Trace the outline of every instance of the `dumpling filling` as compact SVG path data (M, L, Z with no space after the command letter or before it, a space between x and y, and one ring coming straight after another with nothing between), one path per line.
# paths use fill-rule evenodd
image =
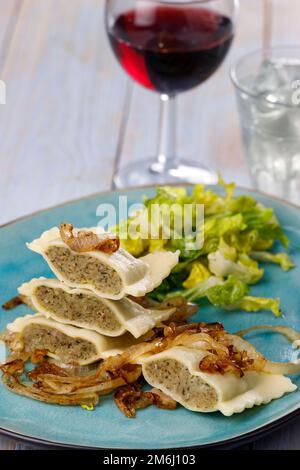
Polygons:
M72 338L61 332L53 328L44 325L32 324L24 328L22 335L22 339L24 343L25 350L32 353L38 349L45 349L50 353L58 357L65 363L80 361L84 361L95 356L97 353L95 346L89 341L79 338Z
M45 253L56 270L60 271L70 282L84 285L89 284L99 290L111 295L118 295L122 290L123 284L121 279L117 272L112 268L104 264L99 260L93 257L86 255L73 253L68 248L59 246L50 246Z
M216 391L199 377L191 374L186 366L180 362L174 359L169 358L167 359L162 359L151 362L144 365L143 370L147 381L152 385L158 388L162 388L167 393L174 397L180 397L180 403L188 408L198 408L204 411L210 411L215 409L218 399Z
M67 292L62 289L42 285L37 287L34 293L38 301L44 309L50 311L59 319L63 321L80 322L84 326L88 328L93 326L102 330L115 331L122 329L122 325L118 320L113 312L96 296L80 293L76 293L72 294Z

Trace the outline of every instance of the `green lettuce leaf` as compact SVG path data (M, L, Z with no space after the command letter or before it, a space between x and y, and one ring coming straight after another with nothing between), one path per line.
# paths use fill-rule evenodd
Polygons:
M220 239L218 250L227 260L234 261L237 259L237 251L235 247L228 244L227 244L223 238Z
M205 297L206 297L208 291L213 287L223 284L223 280L215 277L211 275L210 277L192 287L193 288L186 289L176 290L167 294L166 298L177 296L181 296L185 297L188 301L192 302L196 302Z
M214 306L223 307L237 303L247 295L249 291L249 287L243 282L233 276L229 276L228 280L219 285L215 285L208 290L206 294L208 299Z
M214 217L206 218L204 226L204 231L205 239L210 238L216 238L220 239L220 238L233 233L240 232L248 228L244 221L242 214L236 214L231 216L218 217Z
M258 252L252 252L251 255L253 258L259 261L272 263L280 265L283 270L287 271L291 269L295 266L293 262L287 253L279 253L275 254L267 252L260 251Z
M265 311L269 310L277 317L281 317L282 313L280 309L280 299L264 298L254 297L246 296L234 304L225 308L229 310L234 310L239 309L244 310L248 312L254 312Z
M156 195L152 198L146 198L144 201L145 206L148 208L152 205L156 204L160 205L165 204L169 205L176 204L183 204L188 198L186 190L183 188L178 188L166 186L164 187L157 187Z
M250 211L256 207L257 203L253 197L245 195L243 195L238 197L234 198L229 201L228 202L226 207L228 211L229 211L233 213L242 213L242 214Z
M269 208L266 208L258 203L255 208L243 214L243 218L247 228L252 230L254 229L258 231L261 238L265 240L271 240L275 241L277 240L281 242L283 246L288 247L289 242L274 213L273 209Z
M158 188L154 197L144 198L145 208L117 226L117 233L129 227L137 228L136 235L130 234L129 239L121 239L121 246L137 257L158 250L180 250L180 260L170 275L150 296L162 301L166 296L183 295L190 301L196 301L206 296L215 305L230 308L241 308L249 311L272 310L275 315L280 315L278 300L250 297L247 286L259 282L264 272L257 262L271 262L280 265L283 270L290 270L294 265L286 253L273 254L268 251L278 242L288 247L288 240L273 210L260 204L250 195L234 196L234 183L227 184L220 176L218 190L207 189L202 185L195 185L191 193L184 188L167 186ZM177 237L176 228L182 225L183 208L185 204L192 204L192 220L188 231L183 236ZM204 204L205 220L196 225L196 204ZM204 235L204 243L202 247L195 243L198 235ZM170 220L170 229L167 233L166 220Z
M240 260L236 262L233 261L224 257L220 250L219 250L214 253L208 254L208 263L209 269L211 273L218 277L227 277L231 275L235 276L239 280L247 284L254 284L258 282L262 277L264 273L264 269L259 269L257 266L250 263L247 265Z
M201 282L207 279L211 276L211 274L208 269L204 266L204 264L199 261L197 261L192 264L192 268L189 277L184 281L183 286L184 288L188 289L192 287L194 287Z
M218 182L219 186L223 188L225 190L226 198L225 196L226 201L230 201L233 199L235 187L235 183L231 182L232 183L226 183L224 179L222 177L220 173L219 172L218 178Z

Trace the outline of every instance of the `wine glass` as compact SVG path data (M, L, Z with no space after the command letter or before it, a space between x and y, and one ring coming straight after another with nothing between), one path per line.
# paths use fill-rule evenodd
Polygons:
M114 182L116 187L125 187L176 182L183 182L214 184L217 179L215 172L197 163L180 159L176 152L176 96L199 85L209 78L219 67L228 53L234 37L235 29L235 19L239 0L193 0L189 1L163 0L106 0L106 27L111 46L118 60L126 72L141 85L160 94L161 104L160 136L157 157L135 162L122 169L115 175Z

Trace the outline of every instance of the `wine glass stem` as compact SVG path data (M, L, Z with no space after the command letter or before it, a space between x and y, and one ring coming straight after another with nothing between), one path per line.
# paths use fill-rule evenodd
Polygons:
M175 96L170 96L162 94L160 98L161 104L160 124L159 131L159 140L157 161L151 166L151 170L157 173L163 173L168 166L172 163L174 165L176 158L176 100Z

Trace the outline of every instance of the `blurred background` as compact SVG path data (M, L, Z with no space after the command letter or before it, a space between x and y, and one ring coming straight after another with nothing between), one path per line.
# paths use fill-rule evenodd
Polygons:
M61 202L111 188L113 172L120 166L155 153L157 139L159 103L156 95L138 86L124 74L114 57L109 46L104 26L104 0L0 0L0 79L6 84L6 104L0 104L0 224L12 219ZM192 91L179 96L178 148L181 156L198 159L222 172L224 178L236 181L240 185L250 187L252 183L247 168L241 143L239 121L234 90L229 78L229 68L240 56L261 47L263 0L241 0L237 34L231 51L223 66L209 81ZM299 44L300 0L274 0L275 9L273 45Z

